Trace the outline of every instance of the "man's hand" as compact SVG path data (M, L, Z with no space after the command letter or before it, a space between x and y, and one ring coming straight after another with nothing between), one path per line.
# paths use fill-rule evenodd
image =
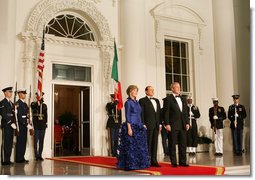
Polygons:
M170 132L171 130L171 126L170 125L166 125L166 130Z

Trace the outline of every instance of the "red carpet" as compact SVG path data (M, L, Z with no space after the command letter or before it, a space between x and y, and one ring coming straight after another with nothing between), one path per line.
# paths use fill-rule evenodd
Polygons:
M178 166L177 168L170 167L170 163L166 162L160 162L158 163L162 166L160 168L156 167L152 167L144 169L138 170L134 170L134 172L151 174L152 175L223 175L226 168L222 167L209 166L197 165L191 165L188 167L182 167ZM116 166L117 159L113 157L93 156L81 156L79 157L64 157L48 158L46 159L52 160L69 162L82 164L86 165L102 167L106 168L117 169Z

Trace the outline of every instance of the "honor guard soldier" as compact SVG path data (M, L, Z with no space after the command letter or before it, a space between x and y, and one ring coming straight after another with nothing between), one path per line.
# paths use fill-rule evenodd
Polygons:
M47 127L47 106L44 102L43 97L41 97L41 99L31 103L32 115L34 130L34 148L35 158L37 161L39 160L43 161L42 154L44 143L45 132ZM38 146L39 143L39 148Z
M192 97L190 94L187 98L187 104L189 112L190 128L187 132L187 146L189 150L189 155L196 155L196 150L198 142L197 143L198 136L197 119L198 118L200 117L200 112L198 107L193 104L192 103Z
M242 154L242 146L243 134L244 120L246 117L246 111L244 106L239 103L239 95L232 95L234 103L235 104L230 105L228 111L228 118L231 122L230 126L232 134L233 144L234 155L241 156Z
M213 129L215 136L215 148L216 152L215 155L218 156L222 156L223 154L223 129L224 127L223 122L226 118L226 113L224 108L218 105L218 98L212 98L214 106L209 109L209 119L211 124L211 128Z
M20 89L17 91L19 98L19 99L17 102L17 118L19 130L19 136L17 136L16 149L15 162L18 163L28 163L29 161L24 159L26 149L27 137L28 121L28 115L29 111L27 103L25 102L26 94L27 94L26 89Z
M118 140L120 126L122 121L121 110L119 110L117 109L118 99L117 101L114 97L114 94L110 94L111 100L111 102L108 102L106 106L107 116L108 114L108 119L106 127L108 130L108 139L109 147L111 148L110 152L112 156L117 156L117 152Z
M2 133L2 137L1 156L1 164L4 165L11 165L14 163L10 161L10 159L12 151L13 143L14 131L18 129L17 128L15 117L15 114L14 105L11 101L10 99L11 99L13 93L12 89L14 88L12 87L7 87L1 90L5 93L4 94L5 98L0 102L0 113L2 117L1 123Z

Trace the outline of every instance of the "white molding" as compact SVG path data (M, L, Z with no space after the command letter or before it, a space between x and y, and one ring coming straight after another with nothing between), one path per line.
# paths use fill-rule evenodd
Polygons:
M113 40L107 20L97 9L93 4L88 1L84 0L71 0L73 1L67 0L44 0L39 3L38 3L34 9L31 13L28 19L25 27L25 31L37 33L39 36L42 32L42 30L45 25L61 11L70 10L70 9L76 12L79 11L85 15L83 16L87 16L91 18L93 22L91 22L97 25L99 31L102 38L101 41L108 42L106 43L112 44Z

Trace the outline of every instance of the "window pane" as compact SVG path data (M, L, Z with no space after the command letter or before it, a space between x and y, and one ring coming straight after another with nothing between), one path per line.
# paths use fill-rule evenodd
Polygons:
M167 55L171 56L172 55L171 50L171 41L165 41L165 55Z
M74 66L64 65L57 64L53 64L53 80L57 80L55 79L62 80L79 81L91 82L91 67Z
M68 38L85 40L90 41L95 41L95 39L93 33L88 25L81 19L75 16L67 14L62 14L64 15L60 15L54 18L46 25L46 29L45 33L48 34L52 34L56 36Z
M172 58L170 57L166 57L165 60L165 67L166 73L172 73Z
M180 57L180 49L179 42L175 41L172 42L173 50L173 56Z
M182 83L181 82L181 76L179 75L174 75L174 82L179 82L181 86ZM182 90L182 87L181 88Z
M179 74L181 74L180 58L173 58L173 72Z
M182 59L182 74L188 75L186 74L188 74L187 70L188 72L187 65L187 60L186 59Z
M188 90L188 84L187 79L188 81L187 76L183 76L182 79L183 79L182 83L183 82L182 84L182 88L184 92L187 92Z
M169 90L170 90L170 86L172 83L172 75L170 74L166 74L166 89Z
M187 43L183 43L182 41L181 46L181 57L187 58L186 51L187 53Z

